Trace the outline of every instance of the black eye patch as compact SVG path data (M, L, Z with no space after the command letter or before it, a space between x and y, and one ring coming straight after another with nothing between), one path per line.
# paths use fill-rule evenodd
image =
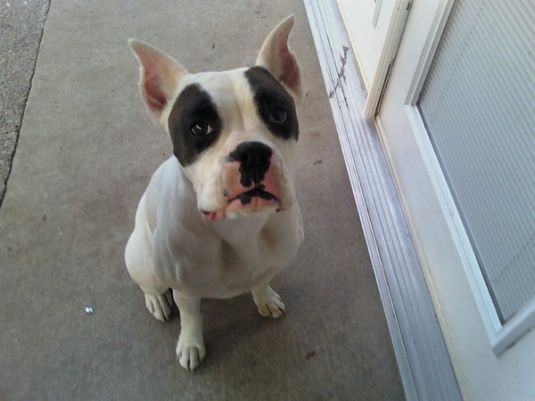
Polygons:
M192 84L183 89L175 102L169 116L168 121L169 130L173 145L173 152L183 166L186 166L194 162L201 153L217 141L222 129L222 121L219 115L216 107L210 95L202 89L200 85L196 84Z
M245 75L253 92L255 104L259 115L272 134L285 139L298 139L299 128L295 108L295 103L292 97L276 79L264 67L256 66L245 71Z

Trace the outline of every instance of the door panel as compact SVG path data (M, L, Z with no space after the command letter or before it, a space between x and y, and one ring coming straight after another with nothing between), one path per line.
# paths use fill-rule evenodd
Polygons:
M532 110L535 105L535 78L533 74L533 41L535 30L528 18L523 18L526 9L522 7L511 7L511 3L495 2L485 8L483 0L458 0L453 8L427 77L418 103L420 112L476 255L502 323L508 321L535 296L535 115ZM502 15L508 23L500 23Z
M465 11L456 8L469 0L427 0L414 2L378 117L377 123L425 271L426 277L461 389L466 400L477 401L531 401L535 392L535 332L524 332L533 326L535 300L527 301L532 293L522 299L520 295L509 312L510 320L503 324L496 310L481 267L510 264L516 252L520 262L524 243L529 245L532 199L527 188L533 181L533 175L522 177L522 168L532 168L533 158L521 156L532 152L533 125L527 122L532 131L524 131L523 107L530 107L531 102L507 113L505 106L510 106L523 90L529 96L528 79L533 83L533 61L525 78L520 80L517 69L512 76L524 84L515 92L512 78L499 80L493 76L502 68L509 73L508 62L520 69L519 62L507 56L505 61L494 60L498 65L474 75L474 67L458 65L440 55L448 49L446 39L441 42L442 32L452 8L468 20L477 21L477 13L494 11L496 15L504 15L498 7L522 7L528 4L524 1L501 2L497 1L477 2L481 6ZM473 57L475 63L483 60L481 40L475 42L472 50L466 42L475 30L448 32L453 39L450 45L452 54L463 54ZM514 20L503 18L493 21L493 26L505 24L500 39L511 32ZM506 191L486 184L486 180L505 179ZM533 11L522 11L522 18L534 26ZM477 226L480 233L473 247L470 237L476 230ZM495 241L493 246L483 245L490 237ZM488 252L486 257L477 259L483 248ZM526 51L522 57L533 57L533 51ZM516 296L522 293L522 287L514 287ZM528 262L520 270L532 271ZM515 201L524 206L513 210ZM502 107L507 115L499 120ZM449 69L454 72L452 78L445 72ZM491 106L492 100L498 105L494 111ZM496 117L496 124L488 124ZM478 208L478 201L486 206ZM522 190L529 194L524 199ZM502 50L490 49L502 54Z

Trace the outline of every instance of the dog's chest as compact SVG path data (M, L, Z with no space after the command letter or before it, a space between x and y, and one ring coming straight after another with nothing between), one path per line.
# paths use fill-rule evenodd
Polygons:
M181 287L204 297L219 298L228 298L249 291L256 286L267 282L293 259L302 241L302 229L300 224L299 211L295 209L287 213L276 221L266 225L261 229L254 231L254 218L246 219L246 225L236 225L232 220L218 226L221 234L207 240L203 247L197 249L180 242L176 244L176 256L173 271L167 272L169 278L173 278L177 286Z

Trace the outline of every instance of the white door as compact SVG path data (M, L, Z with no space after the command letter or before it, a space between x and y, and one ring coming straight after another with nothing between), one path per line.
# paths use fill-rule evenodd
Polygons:
M380 59L387 35L389 23L391 19L396 0L337 0L338 5L351 41L352 46L356 54L365 87L369 91L378 69Z
M468 401L535 401L535 260L535 6L532 0L424 0L414 1L392 71L376 120L418 249L428 284L463 396Z
M366 116L372 117L376 109L393 60L395 57L412 0L337 0L341 15L344 21L359 68L363 83L367 92L367 99L364 112Z

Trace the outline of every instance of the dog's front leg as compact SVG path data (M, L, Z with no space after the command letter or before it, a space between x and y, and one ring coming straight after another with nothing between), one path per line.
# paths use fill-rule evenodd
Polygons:
M206 353L203 338L203 323L200 308L201 298L173 290L173 296L180 312L181 326L181 330L178 341L176 351L180 365L189 371L195 370L204 358Z

